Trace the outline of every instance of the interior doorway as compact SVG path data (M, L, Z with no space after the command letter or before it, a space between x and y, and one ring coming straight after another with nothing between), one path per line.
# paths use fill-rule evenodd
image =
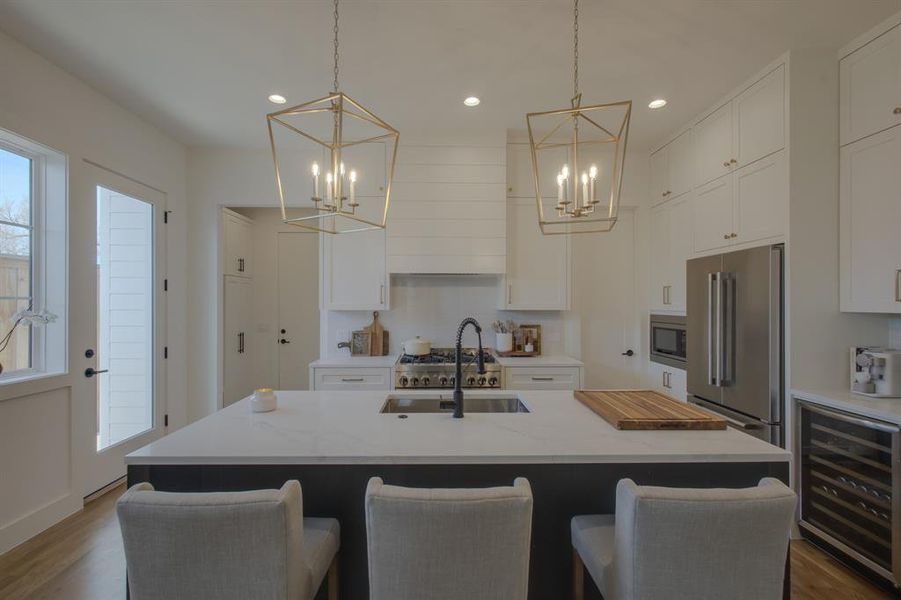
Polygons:
M276 208L224 208L222 212L222 288L223 298L222 349L222 407L246 397L259 387L287 390L309 390L308 364L319 357L319 234L282 223L280 210Z

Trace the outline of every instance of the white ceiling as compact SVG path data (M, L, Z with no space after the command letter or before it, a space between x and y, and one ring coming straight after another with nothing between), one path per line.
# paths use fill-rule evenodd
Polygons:
M0 28L189 146L262 147L266 142L263 116L274 108L265 98L276 91L297 104L331 90L332 46L331 2L327 0L156 0L0 0ZM523 129L525 112L566 106L571 95L572 7L570 0L344 0L341 5L341 87L403 133L418 135ZM631 140L640 147L654 143L789 48L813 46L839 47L900 9L901 0L583 0L581 4L581 81L586 103L630 99L636 103ZM646 104L658 95L669 99L669 107L652 113ZM481 107L465 109L461 99L472 94L482 97Z

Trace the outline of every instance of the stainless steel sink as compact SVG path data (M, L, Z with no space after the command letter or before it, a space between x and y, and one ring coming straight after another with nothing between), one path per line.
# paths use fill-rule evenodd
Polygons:
M413 396L389 395L379 413L451 413L454 409L454 402L451 394L441 394L437 395L421 395ZM464 394L464 412L469 413L530 413L528 409L516 396L485 396Z

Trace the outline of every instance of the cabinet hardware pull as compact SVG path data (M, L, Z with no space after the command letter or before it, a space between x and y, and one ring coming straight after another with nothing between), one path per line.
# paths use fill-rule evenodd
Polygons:
M728 168L729 167L731 163L728 161L726 161L723 163L724 167Z
M244 263L245 265L245 261L244 258L238 258L237 260L238 264L237 271L240 272L244 272L245 268Z
M730 163L733 164L737 164L738 161L736 159L732 158L731 160L730 158Z
M342 378L341 381L350 383L353 382L363 382L365 378L359 377L361 378Z
M381 286L380 284L379 298L379 302L380 304L384 304L384 284L382 284Z
M239 332L238 335L238 343L239 341L238 349L238 353L244 353L245 349L245 336L244 332Z
M901 107L897 107L893 109L893 114L897 115L901 115Z
M665 192L662 192L661 196L664 197L666 197L667 193L668 192L663 191Z
M723 239L730 239L730 234L724 234Z
M512 304L512 284L508 284L507 289L507 305Z
M901 302L901 269L896 270L895 291L895 302Z
M733 233L735 232L731 233L730 237L732 238L736 238L738 237L737 233Z
M533 381L552 381L555 379L552 377L544 377L532 376L531 379Z

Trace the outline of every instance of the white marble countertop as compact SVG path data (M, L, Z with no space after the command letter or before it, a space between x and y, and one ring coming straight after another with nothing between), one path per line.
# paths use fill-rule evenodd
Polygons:
M582 367L584 363L577 359L562 355L551 355L547 356L525 357L507 357L497 356L498 363L504 367Z
M824 390L794 389L790 392L794 397L871 418L882 420L901 425L901 398L873 398L852 393L848 390Z
M391 354L384 356L353 356L322 358L310 363L309 367L316 368L338 367L375 368L382 368L393 367L398 358L398 354Z
M516 394L531 412L507 414L469 413L460 421L447 414L409 414L407 418L378 412L390 393L385 391L329 392L282 391L278 393L279 408L275 412L252 414L247 398L191 424L126 456L126 464L319 464L604 463L767 462L789 461L790 453L731 428L723 431L618 431L575 399L571 391L489 391L469 393L471 397Z

